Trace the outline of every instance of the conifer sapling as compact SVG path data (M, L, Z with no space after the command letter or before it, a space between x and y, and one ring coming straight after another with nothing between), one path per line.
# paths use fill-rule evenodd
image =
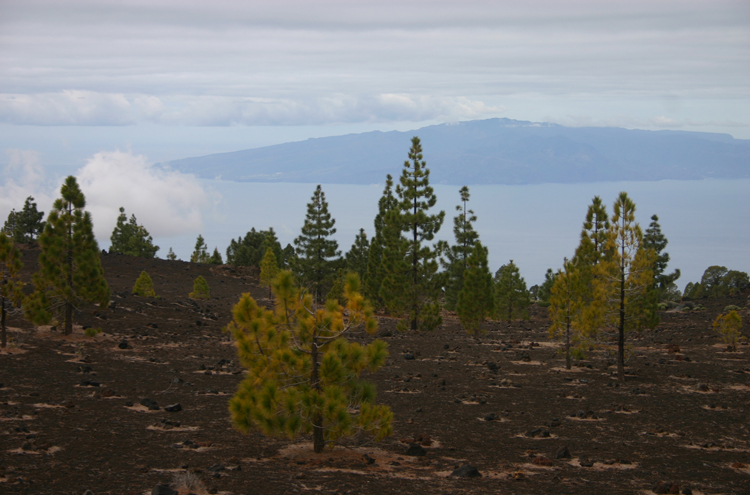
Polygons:
M190 298L195 299L210 299L210 289L208 284L204 277L199 275L194 281L194 285L193 290L189 295Z
M151 277L143 270L140 275L136 281L132 291L133 294L145 297L156 297L156 295Z
M19 273L23 265L21 261L20 251L15 247L11 238L7 236L5 232L0 231L0 346L5 348L7 344L6 323L6 316L8 311L6 308L6 301L11 303L11 307L19 305L23 299L22 284L19 278Z

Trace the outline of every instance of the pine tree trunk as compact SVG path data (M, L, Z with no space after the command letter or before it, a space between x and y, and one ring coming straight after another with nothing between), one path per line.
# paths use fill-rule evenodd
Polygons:
M625 381L624 370L624 337L625 315L625 278L624 269L621 270L620 291L620 306L618 344L618 355L617 359L618 375L618 379L621 383Z
M417 286L418 282L418 260L417 229L416 220L413 229L413 265L412 269L413 273L413 318L411 324L411 329L416 332L418 328L418 319L419 307ZM415 196L414 203L414 215L416 219L417 208L417 201Z
M315 453L322 453L324 449L325 444L323 424L322 416L318 411L312 419L313 431L313 448ZM318 348L316 339L314 337L311 348L312 371L311 369L311 387L318 392L320 391L320 383L318 375Z
M566 361L566 369L569 370L571 369L570 343L570 322L568 318L566 329L566 339L565 343Z
M72 224L69 222L68 229L68 237L67 241L68 243L67 258L68 270L66 283L68 288L72 291L73 287L73 272L72 231ZM72 317L73 307L71 301L66 301L65 306L64 336L72 334ZM69 214L72 214L72 204L69 208Z
M1 347L4 348L7 346L6 325L5 297L0 296L0 315L1 313L0 319Z

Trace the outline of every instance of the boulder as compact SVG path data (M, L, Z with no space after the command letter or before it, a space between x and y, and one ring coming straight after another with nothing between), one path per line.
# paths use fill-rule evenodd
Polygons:
M482 477L481 473L478 470L475 466L470 465L466 464L454 470L450 475L453 476L463 478L475 478Z
M165 407L165 411L170 412L180 412L182 409L181 404L177 403L175 404L169 405Z
M420 445L416 443L411 443L405 454L405 455L412 456L425 456L426 454L426 450Z

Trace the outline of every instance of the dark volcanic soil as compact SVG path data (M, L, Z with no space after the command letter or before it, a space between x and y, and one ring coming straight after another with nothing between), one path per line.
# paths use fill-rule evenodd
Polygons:
M292 441L240 434L230 424L226 404L242 377L231 341L220 329L230 321L230 309L244 291L261 300L267 296L250 270L107 255L102 257L114 304L108 309L82 307L76 323L104 330L96 339L84 336L81 326L68 338L47 327L36 328L16 317L9 320L15 344L0 355L0 486L1 493L98 494L144 494L161 483L181 482L183 495L193 473L206 490L195 484L192 493L257 494L286 493L385 493L619 494L675 492L699 494L750 494L750 346L744 345L731 354L712 331L711 323L728 303L746 307L748 294L716 301L702 301L707 310L688 313L664 313L659 329L628 337L633 349L626 384L618 386L606 351L597 352L568 372L555 344L548 342L546 309L536 308L529 322L488 323L481 339L467 336L449 314L443 327L433 333L397 334L394 320L382 318L379 325L391 352L387 365L371 377L378 385L379 399L395 411L394 436L379 444L349 445L314 456L307 437ZM129 294L141 269L151 274L159 299L147 299ZM210 301L192 301L187 296L197 275L204 275L213 292ZM473 464L483 476L471 479L449 476L457 466ZM426 456L406 456L410 442L423 442ZM25 251L26 280L35 266L36 251ZM152 411L140 404L143 398L157 402L159 409ZM555 459L560 448L567 447L571 457ZM168 413L164 407L180 403L181 411ZM366 341L372 338L362 333L354 337Z

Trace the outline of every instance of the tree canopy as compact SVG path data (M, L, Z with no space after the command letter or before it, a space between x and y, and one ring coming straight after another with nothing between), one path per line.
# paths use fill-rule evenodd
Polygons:
M151 259L154 258L156 253L160 248L154 245L152 237L144 227L138 224L135 215L131 215L130 219L128 222L124 207L120 207L117 222L110 238L111 243L110 252L123 254Z

